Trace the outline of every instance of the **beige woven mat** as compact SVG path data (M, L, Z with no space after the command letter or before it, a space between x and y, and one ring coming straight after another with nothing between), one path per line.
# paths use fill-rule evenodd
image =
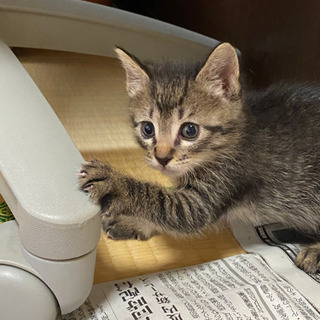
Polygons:
M85 159L95 158L108 161L111 165L128 174L144 180L154 181L168 186L169 181L159 173L147 167L143 158L143 153L135 143L131 135L127 109L128 99L125 90L125 78L124 73L117 59L61 52L26 49L14 49L16 54L53 108ZM232 235L229 229L225 229L218 234L212 233L203 238L179 240L164 236L157 236L146 242L130 241L113 241L108 239L102 234L98 247L95 277L95 283L102 282L189 265L196 264L244 252Z

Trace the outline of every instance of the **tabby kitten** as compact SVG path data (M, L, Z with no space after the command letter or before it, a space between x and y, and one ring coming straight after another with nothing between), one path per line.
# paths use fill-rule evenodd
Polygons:
M126 72L128 94L130 98L130 109L135 135L141 147L145 149L147 162L153 167L175 179L176 188L170 189L124 176L105 163L94 160L84 164L80 172L79 183L82 190L88 193L93 201L101 206L103 228L109 237L115 239L147 239L157 233L165 233L177 236L184 235L201 234L205 229L222 221L238 219L256 224L279 222L318 238L320 223L320 95L318 88L304 85L275 85L261 92L245 92L240 88L238 59L235 51L229 43L218 45L203 65L143 64L133 56L120 49L115 49ZM320 268L320 241L303 247L297 258L297 265L306 271L316 273Z

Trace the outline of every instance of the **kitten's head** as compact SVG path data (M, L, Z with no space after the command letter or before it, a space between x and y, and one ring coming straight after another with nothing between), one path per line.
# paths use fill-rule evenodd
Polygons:
M147 160L150 165L168 175L181 176L208 162L212 162L220 155L225 154L233 149L240 135L241 111L238 58L234 49L230 44L225 43L220 45L213 51L204 64L200 65L180 65L166 63L161 65L143 64L136 58L118 47L116 51L126 72L127 79L126 86L130 101L131 116L135 130L135 134L138 142L147 152Z

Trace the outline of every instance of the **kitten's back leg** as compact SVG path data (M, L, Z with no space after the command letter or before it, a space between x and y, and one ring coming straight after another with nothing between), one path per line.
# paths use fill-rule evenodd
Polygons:
M296 265L300 268L306 272L312 273L316 273L320 271L320 242L316 242L316 243L304 245L298 255L296 259Z

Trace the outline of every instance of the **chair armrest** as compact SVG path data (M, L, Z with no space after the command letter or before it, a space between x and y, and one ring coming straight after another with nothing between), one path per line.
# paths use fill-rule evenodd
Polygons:
M100 236L100 219L97 206L93 205L77 187L77 171L84 160L50 106L23 67L5 43L1 41L0 46L0 153L0 191L13 212L18 222L21 241L25 249L38 257L54 260L72 259L83 255L95 249Z

